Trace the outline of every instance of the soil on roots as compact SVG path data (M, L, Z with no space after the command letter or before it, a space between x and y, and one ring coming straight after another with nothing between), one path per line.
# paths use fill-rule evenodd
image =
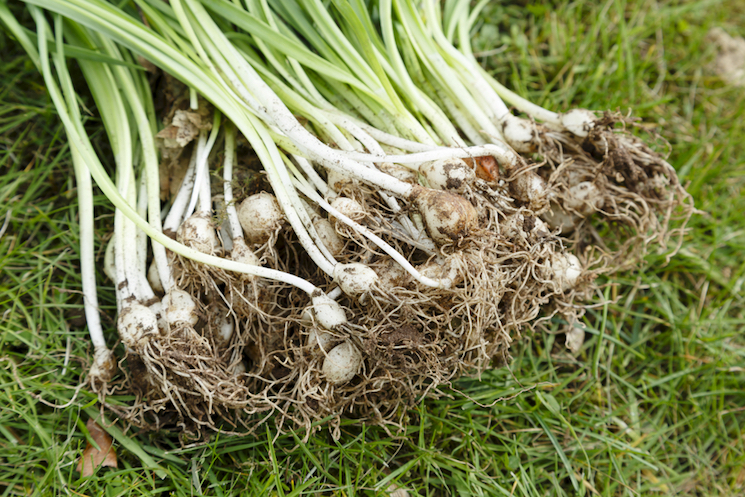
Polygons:
M617 113L606 112L595 124L586 138L582 139L568 133L550 132L552 146L546 148L546 164L538 171L547 181L553 192L551 210L543 216L553 229L560 229L575 254L594 252L587 258L596 258L598 271L611 272L629 269L639 262L652 243L665 250L672 239L677 239L672 253L679 249L686 224L693 212L692 199L679 182L676 172L666 159L629 131L639 127L635 120Z

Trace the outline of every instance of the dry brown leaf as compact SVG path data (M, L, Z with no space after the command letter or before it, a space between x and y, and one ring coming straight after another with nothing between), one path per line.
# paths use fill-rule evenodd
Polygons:
M96 449L89 441L78 464L77 469L84 478L92 475L97 467L102 466L117 468L117 459L116 454L112 446L113 440L92 418L85 424L92 438L100 448L100 450Z

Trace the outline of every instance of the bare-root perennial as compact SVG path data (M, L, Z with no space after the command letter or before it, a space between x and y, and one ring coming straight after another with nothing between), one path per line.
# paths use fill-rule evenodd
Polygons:
M274 416L278 425L307 428L327 417L335 427L343 414L370 423L401 427L406 407L458 377L508 362L510 344L522 334L562 322L574 326L583 315L583 303L596 292L595 276L635 265L653 243L667 251L670 237L680 235L693 208L671 165L634 134L635 120L617 114L575 109L559 114L530 103L487 76L471 53L469 1L439 13L439 2L398 0L376 3L375 14L356 9L364 23L336 10L338 3L309 2L296 17L274 2L208 2L173 0L166 8L137 1L138 19L112 5L88 0L46 0L45 8L69 18L53 35L41 9L31 7L40 42L34 54L70 138L88 224L92 221L87 170L116 206L114 235L106 251L105 269L117 288L118 334L123 346L122 374L116 375L94 311L87 314L96 352L90 378L106 406L142 429L178 429L193 437L215 430L244 433L257 427L249 415ZM70 44L123 62L115 66L86 59L79 61L110 136L117 165L116 182L110 180L84 133L63 51ZM164 85L152 86L130 63L143 55L162 72ZM137 398L131 405L108 401L106 396L123 390ZM86 277L86 301L95 304L95 281ZM54 35L57 39L53 70L46 40ZM371 39L343 44L344 32ZM150 89L166 105L158 117ZM576 353L582 345L574 333L566 344ZM150 125L159 118L167 126L157 133Z

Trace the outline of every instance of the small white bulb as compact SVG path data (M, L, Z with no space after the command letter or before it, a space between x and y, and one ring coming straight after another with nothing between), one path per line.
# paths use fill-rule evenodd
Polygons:
M177 240L186 246L207 254L212 254L221 250L221 246L217 237L214 225L208 214L203 212L197 212L183 222L177 231Z
M333 274L334 280L346 295L355 297L370 291L373 285L378 282L378 276L372 268L360 263L353 263L345 264L337 263L334 267Z
M517 176L509 185L511 192L516 199L527 204L535 211L541 209L546 201L547 193L547 186L545 180L533 171L528 171Z
M451 282L448 286L459 283L462 279L458 271L456 255L452 255L445 258L439 256L431 259L417 267L417 270L424 276L434 280L447 281Z
M91 378L100 382L106 382L110 381L116 371L116 361L112 352L107 347L103 346L95 348L93 363L89 371Z
M320 325L327 329L333 329L347 322L345 311L338 303L322 292L318 291L311 299L316 320Z
M462 159L456 158L448 158L422 163L419 168L420 173L426 178L431 188L439 190L448 190L459 191L469 184L474 181L476 176L474 170L467 165Z
M585 109L573 109L561 115L560 120L561 125L568 131L581 138L587 137L594 126L597 119L594 113Z
M364 219L366 213L361 204L355 200L347 197L338 197L330 203L332 208L354 221L359 221Z
M247 369L246 365L244 361L239 361L232 367L232 371L231 371L234 376L237 376L246 373Z
M332 343L336 340L335 336L328 332L323 330L311 329L308 335L308 345L312 347L320 347L324 352L328 352Z
M349 175L332 169L328 169L327 178L327 183L334 191L339 192L345 186L353 183L354 179Z
M285 220L284 215L275 197L268 193L262 192L248 197L242 201L237 210L240 224L244 231L245 237L252 243L264 243L269 240L272 234L281 228Z
M358 349L350 341L346 341L331 350L323 361L322 371L328 382L337 385L345 383L351 380L359 372L362 362L362 356Z
M551 267L555 278L560 285L562 292L573 288L576 284L578 279L582 272L582 267L579 260L575 255L567 253L568 254L555 254L551 263Z
M387 174L401 181L413 184L418 184L418 179L416 173L410 169L398 164L389 162L383 162L378 164L378 169Z
M332 255L336 256L342 253L345 246L345 242L337 233L330 221L324 218L317 218L313 223L315 229L324 245Z
M584 181L572 186L566 193L564 205L569 209L575 211L585 217L601 209L604 202L600 189L593 182Z
M219 316L216 322L217 325L215 338L218 345L224 345L228 344L231 338L234 331L234 324L233 319L229 316Z
M157 320L156 315L148 307L135 303L124 308L120 314L117 323L117 330L121 339L125 346L136 351L141 349L147 342L150 336L158 334Z
M246 244L242 236L237 238L233 239L233 245L230 256L233 261L254 266L260 266L260 260L250 248ZM255 279L257 276L246 273L241 273L241 278L249 281Z
M170 325L174 325L178 323L186 323L194 327L198 321L198 317L196 313L196 305L192 297L187 292L173 287L162 299L162 304L165 309L166 319Z
M520 118L511 114L507 114L502 123L502 132L505 139L510 146L516 151L520 153L529 153L535 150L537 133L534 123L528 120Z
M411 276L400 264L390 257L386 257L380 265L376 266L376 272L379 278L379 284L382 289L390 290L396 287L405 287L411 279Z
M575 228L577 224L580 220L579 216L573 213L564 211L560 206L555 203L551 203L550 208L541 215L552 231L559 229L561 234L564 235L571 233Z
M430 237L439 244L449 243L461 240L465 238L478 228L478 215L476 210L470 202L461 196L449 192L421 187L415 187L411 196L412 200L421 214Z

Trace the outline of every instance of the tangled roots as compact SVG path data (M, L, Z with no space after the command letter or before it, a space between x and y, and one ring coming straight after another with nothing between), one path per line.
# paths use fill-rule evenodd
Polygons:
M646 252L648 245L653 243L665 249L672 237L679 237L673 252L679 248L686 223L693 212L692 198L681 185L672 166L642 141L628 131L627 127L635 126L634 120L616 113L607 112L596 123L584 140L568 133L552 133L554 145L546 156L547 161L541 172L554 192L550 210L542 216L553 229L560 230L580 252L591 246L602 251L602 272L630 269Z

